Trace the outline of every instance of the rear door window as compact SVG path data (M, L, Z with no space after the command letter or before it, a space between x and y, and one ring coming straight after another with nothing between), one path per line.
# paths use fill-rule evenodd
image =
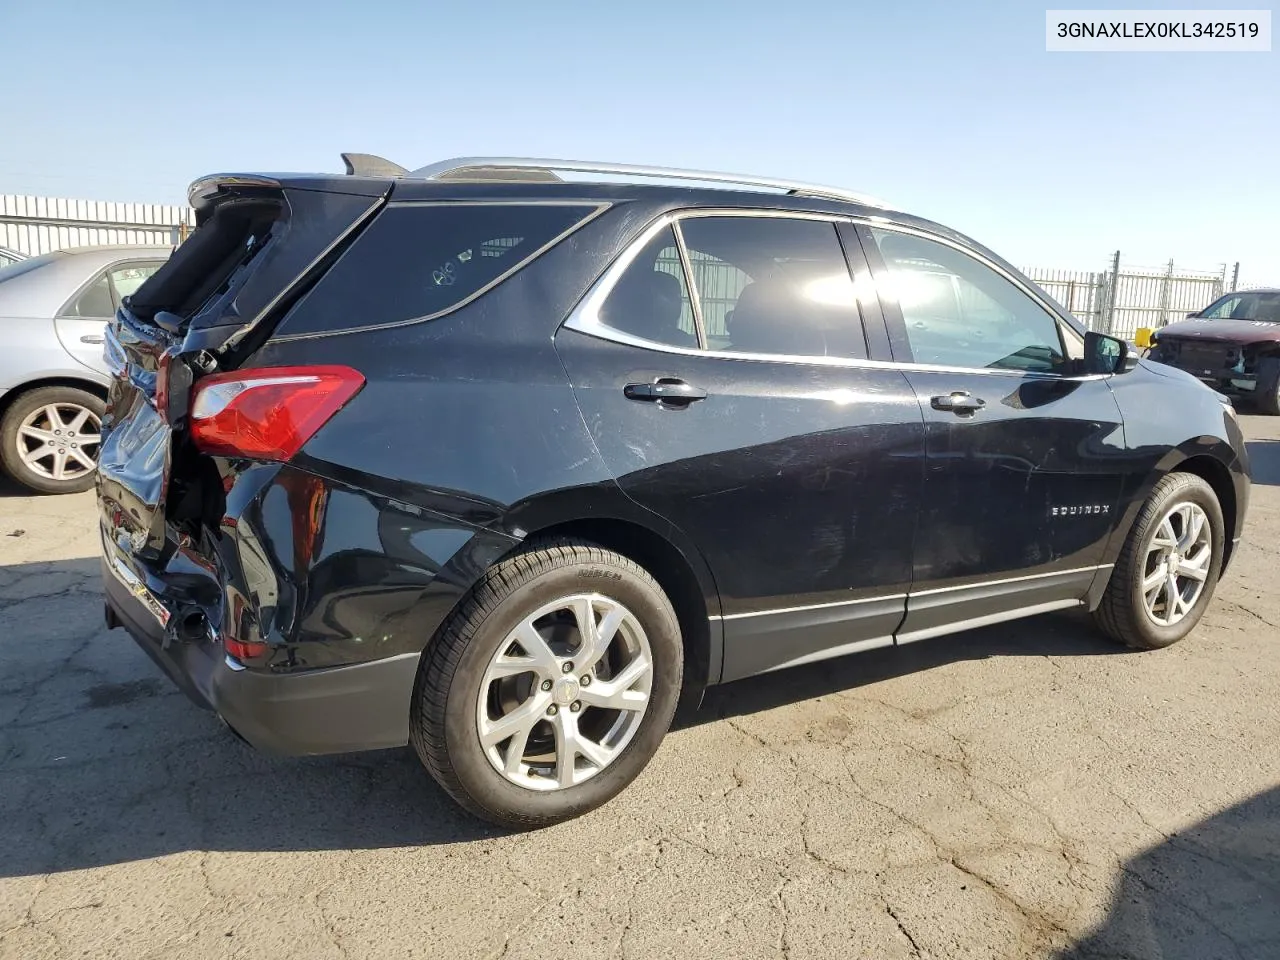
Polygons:
M599 208L584 204L456 203L393 204L384 210L284 320L277 333L284 335L330 332L428 319L457 307L490 289L593 214Z
M163 261L153 261L122 264L109 270L109 274L117 305L122 302L124 298L130 296L163 265Z
M599 309L599 321L611 329L661 345L697 349L698 342L690 294L673 229L665 226L642 248L622 274Z
M834 223L824 221L774 216L709 216L683 218L679 225L688 252L694 285L706 327L709 349L735 353L866 359L867 349L854 286Z
M123 298L132 294L163 265L163 261L140 261L118 264L101 273L65 308L61 311L59 315L88 319L108 319L113 317Z

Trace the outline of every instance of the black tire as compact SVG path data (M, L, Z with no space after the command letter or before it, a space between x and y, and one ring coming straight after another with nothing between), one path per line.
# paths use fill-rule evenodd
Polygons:
M104 402L97 396L87 391L73 387L53 386L33 389L19 395L8 406L0 423L0 462L11 477L21 485L35 492L45 494L62 494L83 492L93 487L97 471L79 467L85 471L72 478L61 480L41 474L22 461L19 446L20 440L19 429L28 418L43 408L51 405L66 409L76 407L87 410L100 422L104 412ZM97 446L93 445L91 457L96 462L98 453Z
M417 755L443 789L470 813L509 829L533 829L572 819L604 804L635 779L655 753L671 722L682 684L683 648L677 617L667 596L647 571L629 559L588 542L560 539L532 544L493 567L451 615L423 656L411 709L410 738ZM545 792L520 786L501 775L485 755L475 723L481 683L491 658L525 617L559 598L586 592L602 594L624 604L636 617L648 640L653 664L648 706L632 739L612 761L591 778L572 786Z
M1265 414L1280 415L1280 357L1269 357L1259 360L1257 368L1257 380L1254 398L1258 409Z
M1196 626L1212 598L1221 570L1225 540L1225 531L1221 508L1214 490L1199 476L1186 473L1172 473L1158 482L1135 522L1114 569L1101 603L1094 612L1094 621L1108 636L1132 648L1149 650L1170 646L1183 638ZM1208 519L1212 540L1209 567L1202 591L1194 604L1182 619L1169 626L1156 623L1148 613L1144 601L1142 587L1148 550L1163 517L1176 505L1185 502L1194 503L1203 509Z

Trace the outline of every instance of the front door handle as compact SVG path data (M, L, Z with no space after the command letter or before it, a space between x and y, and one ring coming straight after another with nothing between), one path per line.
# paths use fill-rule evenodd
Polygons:
M87 334L80 337L80 342L91 345L103 344L105 339L104 335L96 334Z
M930 402L933 409L953 412L959 416L972 416L985 407L985 401L979 397L974 397L965 391L954 391L949 394L932 397Z
M696 387L677 378L657 378L653 382L641 383L629 383L624 388L624 395L629 399L640 401L655 402L667 407L683 407L694 401L705 399L707 395L707 390Z

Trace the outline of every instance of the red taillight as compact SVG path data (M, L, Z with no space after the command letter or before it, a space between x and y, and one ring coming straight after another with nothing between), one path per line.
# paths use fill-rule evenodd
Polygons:
M196 383L190 411L191 436L198 450L210 454L276 461L288 461L365 384L363 376L346 366L299 366L248 369L207 376Z
M252 641L248 642L226 637L223 642L226 653L241 661L250 660L263 655L268 651L268 645L262 642Z

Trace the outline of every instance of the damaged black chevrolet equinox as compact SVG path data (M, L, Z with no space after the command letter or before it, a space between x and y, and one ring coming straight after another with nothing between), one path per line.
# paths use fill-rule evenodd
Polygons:
M600 806L635 778L654 754L683 695L755 674L1053 610L1086 607L1106 634L1135 648L1160 648L1184 638L1202 616L1241 532L1249 491L1245 446L1230 403L1186 373L1138 358L1123 341L1090 332L1002 258L956 232L852 193L760 178L581 162L467 158L410 171L367 155L346 155L347 175L206 177L191 187L199 227L117 313L104 348L114 376L103 426L98 488L108 625L124 627L180 686L254 746L292 755L411 746L440 785L466 809L505 826L535 828Z

